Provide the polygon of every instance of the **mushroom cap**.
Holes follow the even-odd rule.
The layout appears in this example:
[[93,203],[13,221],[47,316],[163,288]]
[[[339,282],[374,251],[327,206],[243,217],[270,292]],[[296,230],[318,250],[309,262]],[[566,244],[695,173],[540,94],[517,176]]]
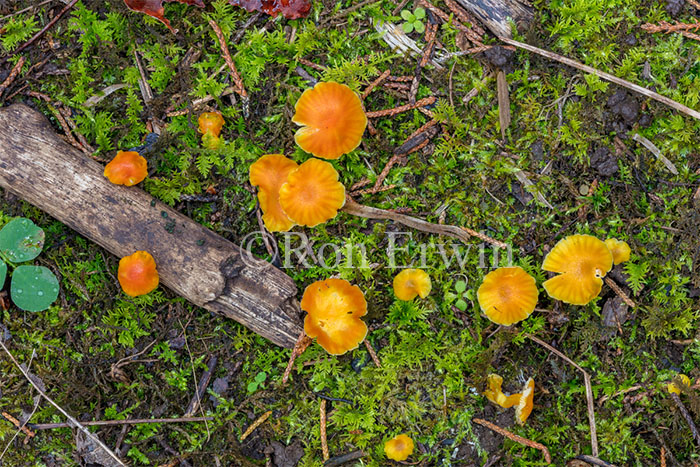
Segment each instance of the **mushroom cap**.
[[516,266],[499,268],[487,274],[477,292],[477,298],[482,310],[491,321],[498,324],[508,326],[525,319],[531,314],[537,303],[538,293],[535,279],[521,268]]
[[124,292],[128,295],[133,297],[148,294],[159,286],[159,277],[154,259],[147,251],[137,251],[131,255],[123,258],[119,261],[118,272],[118,280]]
[[549,296],[567,303],[577,305],[585,305],[598,296],[602,288],[603,278],[612,267],[614,257],[604,242],[590,235],[572,235],[559,241],[544,259],[542,270],[553,272],[561,274],[544,282],[543,285]]
[[295,133],[295,142],[305,151],[311,153],[315,156],[327,159],[335,159],[355,149],[360,143],[367,124],[367,119],[360,99],[348,86],[334,82],[320,82],[311,89],[306,89],[295,105],[295,114],[291,120],[298,125],[303,126]]
[[297,163],[281,154],[268,154],[261,157],[249,167],[249,178],[251,185],[258,187],[258,198],[263,215],[262,219],[267,229],[271,232],[288,231],[295,223],[285,214],[279,202],[279,192],[281,187],[286,181],[289,174],[298,167]]
[[520,396],[519,401],[515,408],[516,421],[520,424],[524,424],[532,412],[534,405],[534,390],[535,384],[533,378],[530,378],[526,383]]
[[504,408],[509,408],[520,402],[520,394],[518,394],[507,396],[502,392],[502,386],[503,378],[496,374],[489,374],[487,378],[487,388],[483,394],[490,401]]
[[288,174],[287,181],[281,187],[279,191],[279,202],[282,209],[292,221],[297,224],[312,227],[325,222],[335,217],[338,210],[345,204],[345,187],[338,181],[339,175],[330,163],[316,159],[310,159]]
[[609,249],[613,257],[613,261],[614,265],[620,264],[620,263],[628,261],[630,259],[631,249],[629,245],[625,242],[613,238],[605,239],[605,244]]
[[404,461],[413,453],[414,447],[414,443],[412,439],[405,434],[400,434],[385,443],[384,447],[384,451],[387,457],[388,458],[397,461]]
[[412,300],[417,296],[424,298],[428,296],[431,290],[431,280],[429,275],[424,271],[420,269],[405,269],[395,276],[393,283],[393,289],[396,296],[399,300],[407,301]]
[[358,286],[350,284],[347,280],[333,278],[315,282],[305,289],[301,302],[301,308],[308,313],[304,322],[304,332],[311,338],[316,338],[319,344],[329,353],[333,355],[340,355],[358,347],[366,336],[368,329],[366,325],[360,318],[367,313],[367,304],[364,295]]
[[117,155],[105,166],[103,174],[111,183],[119,185],[132,186],[137,184],[144,180],[148,174],[147,169],[147,160],[134,151],[118,151]]
[[224,120],[221,113],[217,111],[212,112],[204,112],[199,116],[198,120],[199,132],[205,135],[209,134],[218,137],[224,124]]
[[[669,393],[674,394],[680,395],[681,391],[676,382],[673,381],[667,385],[667,389]],[[681,383],[687,387],[690,387],[691,381],[688,376],[683,374],[679,374],[678,377]]]

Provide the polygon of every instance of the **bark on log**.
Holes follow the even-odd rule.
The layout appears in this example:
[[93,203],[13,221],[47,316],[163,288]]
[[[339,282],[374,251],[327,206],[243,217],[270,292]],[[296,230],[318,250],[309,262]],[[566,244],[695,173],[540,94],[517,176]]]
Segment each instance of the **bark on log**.
[[497,36],[511,38],[512,34],[510,20],[514,21],[519,28],[525,29],[534,18],[534,12],[532,7],[527,0],[456,0],[458,4],[471,13],[489,29],[493,33]]
[[302,330],[296,286],[291,278],[267,262],[244,255],[239,247],[160,202],[139,188],[113,185],[103,175],[103,166],[85,156],[59,138],[43,115],[23,105],[13,105],[0,111],[0,186],[41,209],[118,257],[127,256],[140,249],[153,254],[163,284],[196,305],[235,320],[278,345],[292,348]]

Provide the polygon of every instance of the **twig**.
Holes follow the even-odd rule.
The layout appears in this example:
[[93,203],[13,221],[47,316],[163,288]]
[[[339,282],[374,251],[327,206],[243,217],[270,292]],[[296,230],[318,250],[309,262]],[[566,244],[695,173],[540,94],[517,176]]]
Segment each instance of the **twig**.
[[[185,346],[189,357],[193,381],[197,381],[196,376],[196,371],[194,365],[194,360],[191,352],[189,346],[185,326],[178,320],[178,322],[183,330],[183,334]],[[205,426],[207,433],[207,439],[208,441],[211,435],[207,420],[204,420]],[[195,395],[199,401],[200,407],[201,411],[201,401],[199,396],[199,392],[196,390]],[[202,414],[204,413],[202,409]]]
[[267,411],[250,425],[242,435],[239,442],[243,442],[252,432],[269,418],[273,411]]
[[375,365],[379,368],[381,368],[381,364],[379,359],[373,347],[367,338],[366,340],[365,338],[364,343]]
[[367,206],[357,203],[351,197],[346,197],[346,203],[342,210],[346,213],[360,217],[372,219],[392,220],[399,223],[417,230],[438,235],[444,235],[456,238],[466,244],[473,240],[471,237],[475,237],[500,248],[508,248],[507,244],[492,238],[484,234],[465,227],[435,224],[416,218],[402,214],[382,209]]
[[[212,96],[208,95],[204,97],[193,101],[192,101],[188,108],[186,109],[175,111],[171,111],[166,114],[167,117],[173,117],[185,115],[189,113],[191,108],[195,108],[201,105],[216,99],[217,98]],[[221,92],[221,94],[217,97],[223,97],[232,93],[237,92],[237,86],[229,86]]]
[[389,185],[376,188],[374,187],[366,189],[353,191],[350,192],[350,195],[354,197],[367,195],[368,194],[375,194],[391,190],[397,187],[396,183]]
[[217,356],[211,356],[207,364],[207,369],[201,376],[195,395],[191,400],[185,413],[185,417],[190,417],[197,411],[201,403],[201,400],[205,393],[212,375],[217,363]]
[[460,5],[456,4],[453,0],[444,0],[444,2],[449,9],[454,13],[456,18],[463,24],[465,25],[469,24],[471,29],[477,34],[479,39],[483,39],[483,36],[485,32],[479,25],[477,20],[473,17],[464,9]]
[[298,58],[297,61],[301,64],[317,70],[320,71],[325,72],[327,69],[327,67],[315,63],[303,58]]
[[290,359],[286,368],[281,382],[282,385],[286,384],[291,374],[293,364],[297,357],[301,355],[308,347],[311,343],[312,339],[307,336],[304,331],[302,331],[293,349],[291,354]]
[[27,370],[22,367],[11,353],[2,340],[0,340],[0,345],[11,360],[29,382],[39,393],[46,400],[52,405],[63,415],[68,419],[72,426],[78,429],[88,438],[101,448],[121,466],[126,467],[126,465],[98,438],[94,435],[84,426],[52,400],[34,381],[30,376]]
[[587,407],[589,422],[589,426],[591,438],[591,451],[593,456],[597,457],[599,452],[595,419],[594,402],[590,376],[587,371],[573,361],[564,354],[555,348],[538,338],[529,334],[525,334],[529,339],[540,345],[561,358],[583,373],[587,400]]
[[683,417],[686,421],[695,440],[700,448],[700,434],[690,414],[680,399],[679,395],[674,393],[669,394],[681,413]]
[[478,418],[474,418],[472,421],[488,428],[511,440],[528,447],[540,450],[543,454],[547,463],[552,464],[551,456],[546,446],[523,437],[514,434],[509,431],[498,426],[488,421]]
[[597,465],[603,467],[617,467],[613,464],[611,464],[598,458],[594,456],[584,455],[579,455],[574,458],[580,460],[582,460],[591,464]]
[[351,461],[359,459],[367,455],[363,450],[358,450],[352,452],[331,458],[324,462],[323,467],[337,467],[345,464]]
[[323,398],[320,402],[320,434],[322,449],[323,457],[324,461],[329,460],[329,451],[327,441],[327,417],[326,410],[327,400]]
[[635,133],[632,138],[634,140],[638,142],[648,149],[656,158],[660,160],[673,175],[678,175],[678,171],[674,164],[670,160],[664,156],[659,148],[646,138],[637,133]]
[[668,33],[685,31],[692,30],[696,31],[700,29],[700,22],[690,23],[680,23],[672,24],[666,21],[662,21],[657,24],[650,23],[646,23],[641,26],[641,29],[651,33],[655,33],[662,32],[668,34]]
[[700,119],[700,112],[697,111],[648,89],[615,76],[601,71],[576,61],[548,51],[520,42],[504,37],[499,37],[500,40],[506,43],[543,56],[594,75],[629,89],[650,98],[665,104],[670,107],[697,119]]
[[386,69],[382,74],[369,84],[360,97],[362,100],[366,99],[369,94],[380,84],[390,75],[391,71],[390,69]]
[[667,463],[666,462],[666,452],[664,447],[662,445],[661,449],[660,458],[660,467],[666,467]]
[[[108,420],[87,421],[81,422],[84,426],[119,426],[124,425],[147,424],[161,423],[165,424],[172,423],[185,423],[211,421],[215,418],[211,417],[180,417],[178,418],[165,418],[143,419]],[[73,426],[71,423],[47,423],[45,424],[27,424],[33,429],[38,431],[43,430],[62,428],[69,428]]]
[[5,90],[12,84],[20,72],[22,68],[26,61],[26,58],[23,56],[21,56],[17,63],[13,67],[10,73],[6,79],[0,85],[0,95],[2,95]]
[[249,98],[242,79],[237,69],[236,68],[225,40],[224,34],[218,24],[213,19],[209,19],[209,23],[215,33],[219,42],[223,57],[230,70],[233,81],[237,88],[236,92],[241,96],[243,105],[243,112],[246,117],[249,113]]
[[[481,45],[481,39],[477,33],[457,20],[452,21],[452,23],[455,27],[457,29],[464,32],[468,39],[472,42],[476,44]],[[446,23],[450,23],[450,16],[443,11],[433,5],[426,0],[420,0],[419,3],[420,5],[429,10]]]
[[60,12],[39,31],[26,42],[11,53],[10,56],[16,55],[18,53],[22,51],[34,42],[45,33],[64,15],[77,3],[77,0],[71,0]]
[[19,430],[24,433],[29,438],[34,437],[35,433],[30,430],[27,426],[26,427],[27,423],[21,424],[15,417],[10,414],[6,412],[2,412],[1,415],[15,426]]
[[380,111],[367,112],[366,116],[369,118],[376,118],[388,116],[393,116],[406,111],[433,104],[437,99],[433,96],[432,96],[418,100],[415,104],[408,104],[400,106],[390,109],[378,110]]
[[604,279],[605,283],[631,308],[635,308],[636,304],[622,289],[612,278],[606,276]]

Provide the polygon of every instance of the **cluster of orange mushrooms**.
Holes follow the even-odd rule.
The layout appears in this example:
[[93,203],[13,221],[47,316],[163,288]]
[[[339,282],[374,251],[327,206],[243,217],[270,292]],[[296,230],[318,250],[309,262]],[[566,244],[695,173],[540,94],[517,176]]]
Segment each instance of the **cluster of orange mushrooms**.
[[[316,157],[299,164],[281,154],[265,154],[251,165],[249,171],[250,183],[258,188],[257,196],[266,228],[272,232],[287,231],[296,225],[313,227],[334,218],[345,203],[345,188],[339,180],[339,174],[330,163],[316,158],[333,160],[357,148],[367,125],[367,119],[360,98],[347,86],[332,82],[322,82],[304,92],[296,104],[293,122],[301,126],[295,134],[295,141],[302,149]],[[542,284],[549,297],[574,305],[585,305],[600,294],[604,276],[617,264],[630,259],[630,249],[627,243],[613,239],[602,241],[590,235],[573,235],[560,240],[543,260],[542,269],[557,274]],[[360,288],[342,279],[330,278],[312,283],[304,291],[300,307],[307,312],[304,322],[304,332],[332,355],[341,355],[358,347],[366,337],[368,329],[362,318],[367,312],[367,302]],[[523,269],[517,266],[498,268],[485,276],[477,292],[477,300],[483,313],[495,324],[510,326],[527,318],[535,309],[538,299],[536,280]],[[118,279],[125,293],[131,296],[147,294],[158,286],[158,277],[154,260],[148,252],[138,251],[119,262]],[[520,393],[507,395],[502,392],[503,378],[491,373],[483,395],[490,401],[504,408],[515,407],[516,422],[524,424],[532,411],[535,382],[529,377]],[[141,182],[147,175],[147,161],[137,153],[121,151],[105,168],[104,174],[111,182],[131,186]],[[428,297],[432,280],[424,270],[406,268],[394,277],[393,288],[396,298],[406,301]],[[203,146],[212,149],[219,147],[223,119],[219,112],[205,112],[198,118]],[[407,459],[413,451],[414,443],[408,435],[402,434],[385,443],[385,452],[388,458],[399,461]]]

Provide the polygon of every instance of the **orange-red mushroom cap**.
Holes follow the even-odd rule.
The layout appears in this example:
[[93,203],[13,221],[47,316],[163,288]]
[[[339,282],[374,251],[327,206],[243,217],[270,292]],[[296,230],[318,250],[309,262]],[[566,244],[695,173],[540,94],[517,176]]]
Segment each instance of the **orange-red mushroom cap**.
[[147,160],[134,151],[118,151],[117,155],[104,167],[104,176],[112,183],[120,185],[131,186],[138,184],[146,178],[147,174]]
[[279,202],[279,194],[281,186],[286,183],[288,175],[298,167],[297,163],[280,154],[265,154],[250,166],[249,175],[251,185],[258,187],[258,198],[263,215],[262,219],[267,229],[271,232],[277,232],[288,231],[295,224],[283,210]]
[[301,308],[307,312],[304,323],[305,333],[311,338],[316,338],[318,343],[330,354],[339,355],[356,348],[365,338],[368,330],[366,325],[360,318],[367,313],[367,303],[363,294],[359,287],[341,279],[328,279],[321,281],[314,282],[305,289],[301,302]]
[[384,450],[387,458],[397,461],[404,461],[413,453],[414,447],[414,443],[412,439],[405,434],[401,434],[386,442],[384,446]]
[[154,259],[147,251],[137,251],[131,255],[123,258],[119,261],[118,272],[118,280],[124,292],[128,295],[133,297],[147,294],[156,289],[159,284],[159,277]]
[[367,118],[359,98],[349,87],[335,82],[319,82],[314,88],[305,90],[295,105],[296,112],[292,119],[294,123],[303,126],[295,133],[295,141],[305,151],[311,153],[315,156],[327,159],[335,159],[355,149],[360,143],[367,124]]
[[312,227],[325,222],[335,217],[338,210],[345,204],[345,187],[338,181],[339,175],[330,163],[316,159],[310,159],[288,174],[287,180],[279,190],[279,201],[282,209],[292,221],[300,225]]
[[406,301],[412,300],[417,296],[424,298],[428,296],[431,290],[431,280],[429,275],[424,271],[420,269],[405,269],[395,276],[393,283],[394,293],[398,299]]
[[509,326],[525,319],[531,314],[537,303],[538,293],[535,279],[519,267],[503,267],[495,270],[486,275],[477,292],[477,298],[482,310],[490,320],[497,324]]
[[626,242],[618,240],[613,238],[605,239],[605,244],[609,249],[613,257],[613,261],[614,265],[616,265],[629,260],[631,253],[631,248]]
[[559,241],[544,259],[542,269],[561,274],[544,282],[543,285],[549,296],[567,303],[577,305],[585,305],[598,296],[602,288],[603,278],[612,267],[614,257],[604,242],[590,235],[572,235]]
[[205,135],[209,134],[218,137],[224,124],[224,120],[220,112],[204,112],[199,116],[198,120],[199,132]]

